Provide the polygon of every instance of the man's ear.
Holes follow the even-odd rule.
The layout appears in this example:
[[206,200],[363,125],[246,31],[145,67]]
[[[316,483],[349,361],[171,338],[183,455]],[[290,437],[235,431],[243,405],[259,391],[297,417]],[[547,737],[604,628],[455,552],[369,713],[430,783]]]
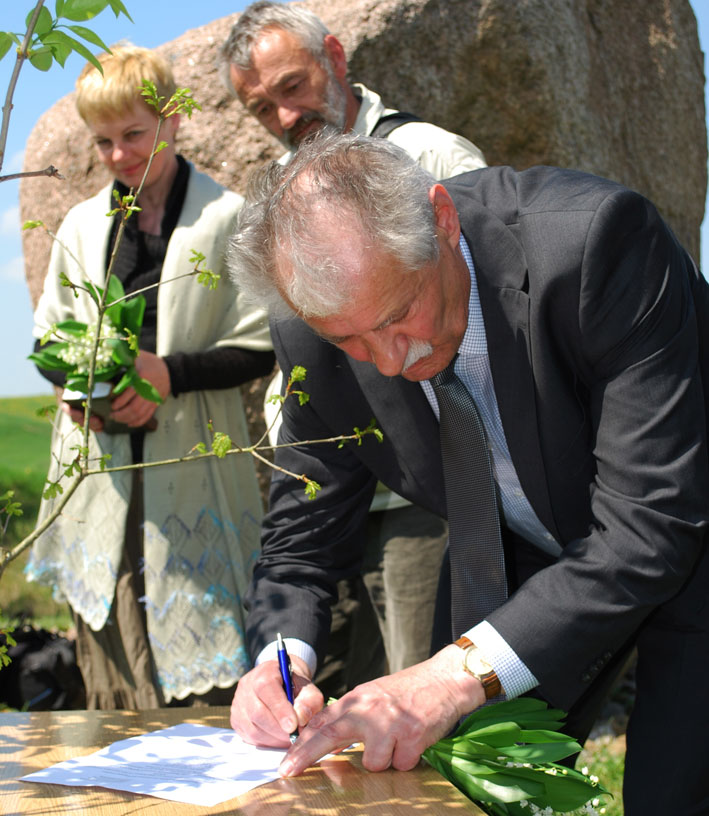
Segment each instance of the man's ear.
[[461,229],[457,210],[451,196],[442,184],[436,183],[429,190],[429,199],[434,209],[434,216],[436,225],[444,234],[448,242],[452,248],[457,247],[460,237]]
[[336,78],[341,82],[346,81],[347,69],[347,62],[345,52],[343,47],[339,40],[332,34],[327,34],[323,41],[326,53],[331,64]]

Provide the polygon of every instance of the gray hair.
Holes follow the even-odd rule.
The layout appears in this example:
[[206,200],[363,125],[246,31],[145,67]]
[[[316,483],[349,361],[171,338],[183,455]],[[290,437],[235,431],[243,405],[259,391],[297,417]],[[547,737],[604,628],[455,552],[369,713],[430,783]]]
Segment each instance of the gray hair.
[[[357,238],[361,247],[392,256],[406,272],[413,272],[439,259],[434,211],[428,193],[435,180],[402,149],[383,139],[322,131],[302,144],[288,166],[272,162],[251,178],[236,232],[230,241],[229,264],[231,276],[247,298],[275,313],[283,313],[285,301],[302,317],[324,317],[337,313],[356,296],[358,269],[345,268],[337,257],[342,235]],[[277,261],[286,256],[291,273],[287,281],[278,276]],[[327,222],[338,230],[323,229],[323,213]]]
[[289,32],[297,37],[305,48],[321,64],[327,63],[324,39],[329,33],[328,29],[316,15],[302,7],[300,3],[283,4],[266,0],[259,0],[247,7],[241,14],[232,28],[228,37],[221,47],[219,58],[221,73],[227,87],[233,92],[229,74],[231,64],[246,71],[252,67],[251,49],[264,30],[270,28],[278,28]]

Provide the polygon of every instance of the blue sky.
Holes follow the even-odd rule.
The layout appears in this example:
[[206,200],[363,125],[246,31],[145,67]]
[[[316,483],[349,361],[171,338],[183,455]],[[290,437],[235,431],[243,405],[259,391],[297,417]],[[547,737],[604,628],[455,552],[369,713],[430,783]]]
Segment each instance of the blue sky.
[[[18,205],[18,181],[0,183],[0,284],[2,291],[0,314],[0,345],[3,357],[0,397],[51,394],[51,388],[26,358],[31,346],[32,313],[23,268]],[[123,0],[135,23],[123,17],[116,20],[109,9],[93,20],[92,27],[107,44],[126,38],[141,46],[154,47],[177,37],[186,31],[240,10],[247,5],[248,0],[201,0],[195,3],[177,3],[173,0]],[[64,70],[56,67],[46,74],[24,66],[16,93],[2,174],[21,171],[24,144],[37,118],[56,101],[71,91],[84,61],[77,55],[71,55]],[[0,23],[0,30],[24,31],[24,17],[33,4],[28,0],[12,3],[5,0]],[[709,51],[709,0],[692,0],[691,4],[698,20],[700,41],[703,52]],[[13,64],[10,53],[0,63],[0,93],[4,99]],[[709,271],[709,219],[705,218],[702,233],[701,267]]]

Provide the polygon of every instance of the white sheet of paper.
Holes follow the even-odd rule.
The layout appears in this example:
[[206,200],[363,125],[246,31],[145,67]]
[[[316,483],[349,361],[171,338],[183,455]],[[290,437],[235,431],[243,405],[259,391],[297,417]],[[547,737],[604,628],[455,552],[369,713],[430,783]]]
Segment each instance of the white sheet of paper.
[[152,796],[185,803],[212,806],[236,797],[258,786],[279,778],[277,770],[286,750],[260,748],[247,744],[233,730],[186,723],[116,742],[90,755],[67,760],[22,777],[22,781],[40,782],[73,786],[96,786]]

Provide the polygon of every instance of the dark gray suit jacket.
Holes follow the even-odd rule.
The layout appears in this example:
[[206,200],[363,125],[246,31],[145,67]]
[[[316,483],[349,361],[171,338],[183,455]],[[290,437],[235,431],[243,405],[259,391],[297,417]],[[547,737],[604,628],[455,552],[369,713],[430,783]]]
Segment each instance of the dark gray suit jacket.
[[[540,691],[554,704],[566,709],[586,690],[609,659],[631,639],[649,615],[661,606],[680,627],[707,613],[705,580],[688,580],[707,541],[709,494],[707,442],[709,287],[648,200],[612,182],[576,172],[541,167],[518,173],[508,168],[486,168],[443,182],[455,201],[474,260],[496,394],[509,449],[523,489],[538,517],[564,548],[559,562],[536,573],[488,619],[540,680]],[[437,422],[419,385],[379,375],[374,366],[351,360],[295,318],[271,326],[279,362],[286,375],[296,363],[307,368],[308,405],[287,401],[281,441],[312,440],[353,431],[375,417],[384,434],[383,444],[367,438],[359,446],[305,445],[279,452],[277,463],[323,484],[317,500],[307,501],[300,482],[275,474],[260,556],[248,598],[248,635],[253,656],[280,631],[311,643],[322,657],[329,629],[329,605],[337,579],[357,569],[363,546],[363,527],[376,480],[444,517],[446,513]]]

